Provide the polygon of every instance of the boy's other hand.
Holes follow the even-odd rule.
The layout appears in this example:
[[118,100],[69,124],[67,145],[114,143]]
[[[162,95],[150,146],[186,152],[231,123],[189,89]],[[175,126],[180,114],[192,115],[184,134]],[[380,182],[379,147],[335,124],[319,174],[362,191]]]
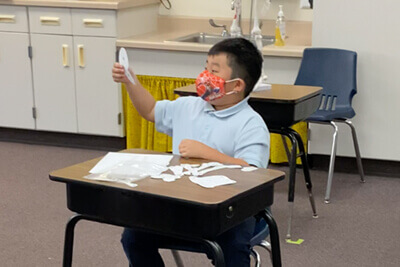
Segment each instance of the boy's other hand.
[[206,145],[200,142],[194,140],[188,139],[183,139],[179,145],[179,151],[181,155],[181,156],[185,157],[198,158],[204,158],[204,154],[209,147]]
[[218,151],[218,150],[212,148],[200,142],[194,140],[188,139],[183,139],[179,145],[179,151],[182,157],[195,158],[200,158],[218,162],[225,164],[235,164],[245,166],[249,166],[249,164],[245,161],[243,159],[231,157]]
[[[112,76],[114,81],[118,83],[124,83],[126,84],[131,83],[127,77],[125,73],[125,69],[124,68],[121,64],[117,63],[114,63],[112,70]],[[133,71],[129,70],[131,74],[132,77],[134,77]]]

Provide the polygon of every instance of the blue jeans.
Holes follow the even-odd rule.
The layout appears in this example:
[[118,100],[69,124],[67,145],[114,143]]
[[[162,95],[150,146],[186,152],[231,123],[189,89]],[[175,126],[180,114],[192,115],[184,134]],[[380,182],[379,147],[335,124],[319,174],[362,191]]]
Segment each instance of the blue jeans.
[[[135,229],[125,228],[121,240],[123,248],[131,266],[138,267],[163,267],[164,265],[163,261],[158,251],[159,248],[165,247],[169,248],[173,247],[188,251],[197,252],[206,252],[209,258],[212,257],[201,244],[180,240],[173,238],[136,230]],[[247,219],[242,223],[218,236],[215,241],[219,244],[224,254],[225,263],[227,267],[245,267],[250,265],[250,246],[249,242],[254,234],[256,222],[256,218],[252,217]]]

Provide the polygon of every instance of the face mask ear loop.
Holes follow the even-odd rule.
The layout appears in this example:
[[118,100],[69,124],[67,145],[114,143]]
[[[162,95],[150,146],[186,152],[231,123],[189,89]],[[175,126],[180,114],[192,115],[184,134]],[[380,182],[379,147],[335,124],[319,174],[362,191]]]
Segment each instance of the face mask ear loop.
[[225,83],[230,83],[231,82],[238,81],[241,79],[239,78],[235,78],[230,80],[225,81]]
[[224,94],[226,95],[236,94],[239,92],[232,90],[234,91],[231,91],[227,93]]
[[[239,78],[235,78],[227,81],[225,81],[225,84],[228,83],[236,81],[238,81],[241,79]],[[227,93],[224,94],[226,95],[236,94],[239,92],[237,91],[233,90]]]

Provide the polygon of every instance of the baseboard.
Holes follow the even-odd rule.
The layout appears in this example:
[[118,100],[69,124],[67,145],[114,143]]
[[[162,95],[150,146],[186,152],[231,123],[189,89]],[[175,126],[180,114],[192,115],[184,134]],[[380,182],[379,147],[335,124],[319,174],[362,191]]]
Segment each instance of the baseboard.
[[[362,159],[362,162],[365,175],[377,176],[392,177],[400,178],[400,161],[394,161],[371,159]],[[349,157],[345,157],[337,156],[335,160],[335,172],[354,173],[358,173],[357,163],[355,158]],[[311,169],[324,170],[328,171],[329,167],[330,156],[324,155],[313,154],[308,156],[309,161]]]
[[8,128],[0,128],[0,141],[32,144],[45,145],[79,148],[108,151],[118,151],[126,148],[126,137],[113,137],[81,134],[63,133],[31,130]]

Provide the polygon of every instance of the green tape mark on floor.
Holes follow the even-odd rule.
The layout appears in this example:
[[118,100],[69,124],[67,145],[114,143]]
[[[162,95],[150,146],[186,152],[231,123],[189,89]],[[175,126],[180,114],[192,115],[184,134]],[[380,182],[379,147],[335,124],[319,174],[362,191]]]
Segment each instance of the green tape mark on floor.
[[290,239],[286,239],[286,243],[290,244],[294,244],[299,245],[303,243],[304,241],[304,239],[299,239],[296,241],[294,241]]

